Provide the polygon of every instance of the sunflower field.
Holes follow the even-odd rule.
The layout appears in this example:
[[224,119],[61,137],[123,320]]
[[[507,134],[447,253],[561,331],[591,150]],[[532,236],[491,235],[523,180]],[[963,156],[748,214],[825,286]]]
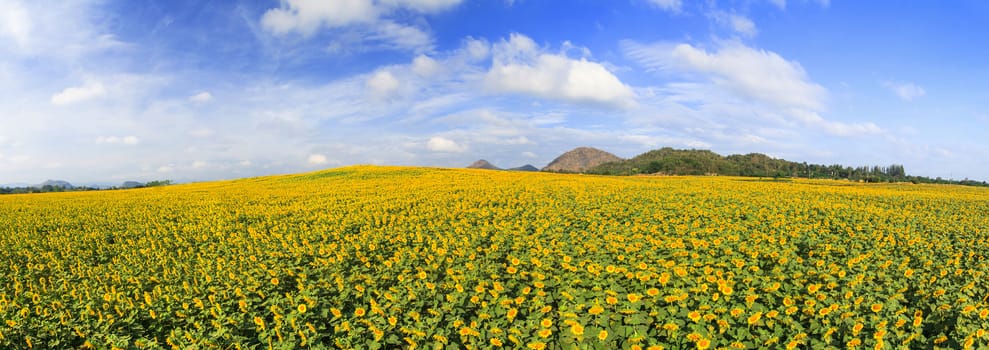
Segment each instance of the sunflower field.
[[780,181],[723,177],[609,177],[455,169],[355,166],[310,173],[130,190],[0,196],[0,348],[189,349],[425,348],[436,349],[526,348],[531,349],[986,348],[989,342],[989,190],[945,185],[873,184],[818,180]]

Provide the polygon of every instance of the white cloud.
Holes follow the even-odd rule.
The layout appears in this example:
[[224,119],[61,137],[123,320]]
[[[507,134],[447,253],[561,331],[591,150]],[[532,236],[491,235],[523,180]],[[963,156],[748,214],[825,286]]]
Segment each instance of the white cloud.
[[194,169],[201,169],[206,167],[209,165],[208,162],[201,160],[196,160],[192,162],[191,167]]
[[[99,24],[91,22],[98,16],[93,13],[99,6],[100,0],[60,1],[54,2],[11,0],[1,0],[0,5],[0,53],[8,53],[17,56],[39,57],[71,60],[85,54],[109,48],[125,46],[112,35],[102,33]],[[11,45],[4,41],[10,41]]]
[[21,3],[15,1],[13,2],[5,2],[2,11],[0,11],[0,37],[9,37],[19,46],[23,47],[29,44],[32,22],[27,10]]
[[675,13],[679,13],[682,9],[682,0],[647,0],[652,4],[664,10],[669,11]]
[[52,96],[50,100],[51,104],[58,106],[66,105],[103,97],[106,96],[106,91],[103,85],[98,82],[90,82],[80,86],[67,88],[60,92]]
[[123,137],[115,136],[99,136],[96,140],[96,144],[114,144],[135,145],[139,143],[139,138],[135,136],[121,136]]
[[215,132],[212,129],[208,128],[198,128],[193,130],[192,130],[187,133],[191,136],[199,138],[204,138],[208,137],[213,136]]
[[369,77],[366,82],[366,85],[372,95],[373,96],[379,98],[388,98],[399,90],[400,86],[400,83],[396,77],[390,72],[386,70],[380,70]]
[[921,87],[913,83],[882,82],[882,85],[894,93],[900,98],[905,101],[912,101],[912,100],[926,95],[926,91]]
[[190,101],[198,103],[203,103],[211,101],[213,97],[210,92],[206,91],[193,95],[189,97]]
[[435,60],[427,56],[423,55],[419,55],[413,60],[411,70],[416,74],[422,77],[431,77],[435,75],[440,72],[442,68],[439,63]]
[[439,12],[458,5],[462,0],[356,0],[334,1],[299,0],[283,0],[279,8],[270,9],[263,14],[260,21],[263,28],[277,35],[296,33],[308,38],[322,29],[347,28],[358,28],[362,30],[360,41],[375,41],[385,43],[388,49],[408,49],[418,52],[428,51],[432,45],[433,38],[423,30],[417,27],[398,23],[390,17],[397,12],[409,12],[426,14]]
[[432,151],[439,152],[463,152],[467,149],[465,147],[452,140],[443,137],[435,136],[430,138],[427,142],[427,148]]
[[379,10],[371,0],[320,1],[306,0],[283,0],[280,8],[267,10],[261,18],[261,23],[264,28],[278,34],[284,34],[295,32],[308,36],[313,34],[322,27],[338,27],[361,23],[370,23],[379,16]]
[[320,154],[312,154],[310,155],[309,155],[307,160],[308,164],[313,165],[324,165],[328,163],[329,162],[328,158],[324,155]]
[[467,53],[470,58],[475,61],[479,61],[488,58],[490,54],[491,49],[490,45],[486,40],[480,39],[476,39],[468,37],[465,41],[464,49]]
[[824,119],[820,114],[827,109],[828,90],[812,81],[799,63],[787,60],[773,52],[755,49],[736,42],[730,42],[711,52],[686,44],[663,43],[644,45],[625,40],[621,45],[626,55],[648,69],[684,81],[667,84],[669,99],[665,103],[673,103],[678,109],[693,112],[699,107],[712,109],[705,113],[716,113],[723,116],[750,116],[766,121],[787,124],[796,122],[832,135],[843,136],[869,135],[883,133],[882,129],[870,122],[848,123]]
[[157,172],[162,173],[169,173],[174,171],[174,170],[173,166],[169,165],[164,165],[157,168]]
[[733,13],[729,13],[722,11],[715,11],[709,15],[713,18],[713,20],[720,25],[727,27],[746,38],[751,38],[757,36],[758,30],[754,22],[745,16]]
[[738,94],[786,108],[796,108],[814,110],[820,110],[824,108],[828,94],[826,89],[810,80],[800,63],[788,61],[774,52],[755,49],[736,43],[730,43],[713,53],[687,44],[673,44],[663,43],[652,45],[643,45],[625,40],[622,44],[625,54],[647,68],[659,71],[685,74],[701,74],[713,83],[731,90]]
[[537,158],[537,155],[534,153],[529,151],[525,151],[521,153],[522,156],[528,158]]
[[492,66],[485,77],[485,87],[496,92],[528,94],[546,98],[575,102],[588,102],[619,107],[633,107],[635,95],[630,87],[626,85],[601,64],[583,59],[577,60],[569,58],[562,54],[553,54],[543,51],[529,38],[520,34],[512,34],[509,40],[494,45],[494,57]]
[[379,0],[380,4],[394,8],[405,8],[424,13],[433,13],[442,11],[460,4],[463,0]]
[[424,31],[416,27],[403,25],[389,20],[381,20],[374,25],[372,31],[363,39],[383,42],[385,48],[397,50],[411,50],[417,52],[424,52],[429,50],[432,45],[432,37]]

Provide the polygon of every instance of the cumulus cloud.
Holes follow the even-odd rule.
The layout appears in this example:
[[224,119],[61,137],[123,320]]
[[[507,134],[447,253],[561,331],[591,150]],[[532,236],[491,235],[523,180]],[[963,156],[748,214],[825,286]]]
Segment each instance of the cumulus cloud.
[[67,88],[53,95],[50,100],[51,104],[58,106],[67,105],[93,99],[100,98],[106,96],[106,91],[103,85],[98,82],[90,82],[80,86]]
[[386,70],[380,70],[369,77],[366,82],[366,85],[372,96],[379,98],[386,98],[391,96],[399,90],[400,86],[399,80],[390,72]]
[[921,87],[913,83],[906,83],[888,82],[882,82],[883,86],[891,91],[903,100],[908,102],[920,97],[926,96],[926,91]]
[[679,13],[682,9],[682,0],[647,0],[652,4],[664,10],[669,11],[675,13]]
[[423,55],[419,55],[413,60],[411,70],[417,75],[423,77],[431,77],[435,75],[440,72],[442,68],[439,63],[435,60],[427,56]]
[[191,96],[189,98],[190,101],[198,103],[203,103],[211,101],[213,97],[210,92],[205,91]]
[[321,154],[312,154],[308,156],[307,163],[311,165],[324,165],[328,163],[329,161],[327,157],[325,155]]
[[575,102],[587,102],[618,107],[629,107],[633,105],[635,96],[632,90],[603,65],[583,58],[573,59],[561,54],[554,54],[545,51],[529,38],[520,34],[512,34],[508,40],[494,45],[493,63],[491,69],[486,74],[484,83],[489,90],[497,92],[527,94],[547,98]]
[[626,41],[621,44],[627,56],[649,69],[667,72],[701,74],[715,84],[729,89],[739,94],[785,108],[796,108],[814,110],[820,110],[824,108],[828,94],[826,89],[810,80],[803,68],[799,63],[786,60],[774,52],[756,49],[737,43],[730,43],[716,51],[712,52],[686,44],[676,44],[662,43],[651,45],[642,45],[634,42]]
[[96,144],[115,144],[134,145],[139,143],[139,138],[135,136],[99,136],[96,140]]
[[380,15],[380,9],[376,8],[374,2],[370,0],[332,1],[283,0],[280,8],[272,9],[265,12],[261,19],[261,23],[264,28],[278,34],[284,34],[295,32],[308,36],[313,34],[322,27],[338,27],[361,23],[370,23]]
[[[765,118],[781,117],[785,120],[798,122],[833,135],[844,136],[862,135],[882,133],[882,129],[872,123],[846,123],[824,119],[820,113],[827,109],[828,90],[812,81],[799,63],[787,60],[774,52],[752,48],[736,42],[729,42],[715,50],[710,51],[687,44],[661,43],[646,45],[624,40],[621,45],[625,55],[653,72],[679,78],[691,83],[672,83],[667,86],[676,91],[688,90],[687,95],[706,104],[739,111],[720,111],[726,114],[751,114],[756,111]],[[700,89],[708,93],[699,95],[691,91]],[[728,94],[710,93],[712,91],[723,91]]]
[[462,152],[466,150],[465,147],[452,140],[443,137],[435,136],[428,140],[426,145],[429,150],[437,152]]

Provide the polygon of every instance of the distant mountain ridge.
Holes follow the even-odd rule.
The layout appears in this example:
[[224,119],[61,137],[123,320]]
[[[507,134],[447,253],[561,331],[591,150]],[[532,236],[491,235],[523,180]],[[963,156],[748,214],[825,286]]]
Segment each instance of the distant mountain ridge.
[[623,161],[623,159],[603,150],[590,147],[578,147],[559,156],[542,169],[543,171],[560,172],[571,172],[575,173],[584,171],[606,163]]
[[522,166],[508,169],[508,170],[513,171],[531,171],[536,172],[540,170],[540,169],[530,164],[527,164]]

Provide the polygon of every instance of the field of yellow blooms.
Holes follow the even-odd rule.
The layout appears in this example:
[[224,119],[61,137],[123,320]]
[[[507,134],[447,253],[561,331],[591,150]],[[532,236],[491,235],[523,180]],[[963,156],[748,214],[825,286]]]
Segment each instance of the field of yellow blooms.
[[968,187],[799,180],[785,181],[716,177],[606,177],[448,169],[359,166],[302,174],[131,190],[0,196],[0,348],[175,348],[179,349],[424,348],[637,349],[806,348],[954,348],[989,347],[989,190]]

